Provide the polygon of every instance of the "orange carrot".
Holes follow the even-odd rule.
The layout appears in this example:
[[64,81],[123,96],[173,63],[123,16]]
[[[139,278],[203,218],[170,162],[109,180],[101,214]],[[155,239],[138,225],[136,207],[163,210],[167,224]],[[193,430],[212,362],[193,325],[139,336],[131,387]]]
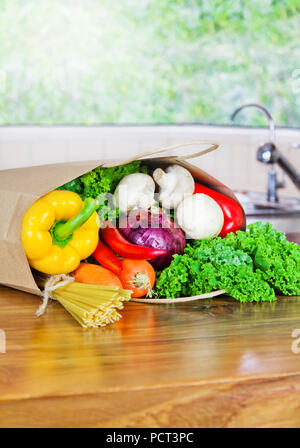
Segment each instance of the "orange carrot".
[[115,287],[122,288],[122,284],[118,276],[109,270],[101,266],[87,263],[80,263],[79,267],[74,271],[75,281],[82,283],[89,284]]
[[152,290],[155,280],[155,272],[151,264],[145,260],[127,259],[122,259],[122,269],[119,275],[121,281],[124,289],[128,289],[133,291],[132,296],[136,298],[144,296],[148,294],[151,295]]

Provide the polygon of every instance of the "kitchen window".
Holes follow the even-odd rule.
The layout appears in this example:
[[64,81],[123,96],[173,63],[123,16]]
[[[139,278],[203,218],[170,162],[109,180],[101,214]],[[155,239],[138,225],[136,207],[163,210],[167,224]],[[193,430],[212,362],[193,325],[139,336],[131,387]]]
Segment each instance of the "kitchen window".
[[[300,5],[297,0],[230,1],[216,0],[128,0],[124,1],[98,0],[71,1],[45,0],[38,2],[31,0],[3,0],[0,6],[0,125],[27,125],[176,124],[187,123],[229,125],[231,112],[241,104],[248,102],[261,103],[271,111],[277,125],[298,128],[300,121],[300,62],[299,29]],[[236,123],[257,126],[266,126],[264,115],[250,111],[240,114]]]

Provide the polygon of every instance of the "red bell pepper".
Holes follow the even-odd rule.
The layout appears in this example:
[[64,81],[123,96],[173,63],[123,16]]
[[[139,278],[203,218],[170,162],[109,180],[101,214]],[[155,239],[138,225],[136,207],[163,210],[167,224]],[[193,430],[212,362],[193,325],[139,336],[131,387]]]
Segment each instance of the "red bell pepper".
[[243,212],[241,206],[232,199],[205,186],[195,182],[194,194],[198,193],[202,193],[208,195],[218,203],[222,210],[224,215],[224,224],[219,235],[221,237],[227,236],[226,235],[231,232],[235,232],[241,228],[243,223]]
[[115,273],[115,274],[119,275],[122,269],[122,263],[121,261],[109,247],[103,242],[101,238],[99,238],[99,241],[96,249],[93,254],[93,257],[97,260],[99,264]]
[[104,226],[101,230],[101,235],[104,240],[107,244],[114,252],[123,257],[128,258],[139,260],[149,260],[157,257],[166,254],[166,250],[155,249],[137,245],[131,243],[124,238],[119,231],[119,230],[114,227],[113,224],[108,221],[104,221]]

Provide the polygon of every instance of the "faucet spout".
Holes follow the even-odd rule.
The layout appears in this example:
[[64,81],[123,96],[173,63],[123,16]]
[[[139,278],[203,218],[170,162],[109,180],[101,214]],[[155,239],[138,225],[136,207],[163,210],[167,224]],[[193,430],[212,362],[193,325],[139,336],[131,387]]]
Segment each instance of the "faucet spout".
[[271,143],[275,143],[275,124],[273,119],[271,115],[267,109],[259,104],[255,103],[249,103],[241,106],[236,109],[231,116],[231,121],[234,121],[235,118],[238,113],[245,108],[252,107],[256,108],[262,111],[267,118],[268,119],[269,127],[269,140]]
[[231,117],[232,122],[238,113],[243,109],[249,107],[255,107],[264,113],[268,120],[269,126],[269,141],[259,147],[257,153],[257,160],[265,164],[269,164],[271,165],[268,176],[268,188],[267,197],[269,202],[278,202],[277,189],[284,186],[284,182],[278,182],[276,173],[274,167],[275,163],[287,174],[298,189],[300,190],[300,173],[292,164],[278,149],[275,144],[275,124],[271,115],[265,107],[255,103],[249,103],[241,106],[235,110]]

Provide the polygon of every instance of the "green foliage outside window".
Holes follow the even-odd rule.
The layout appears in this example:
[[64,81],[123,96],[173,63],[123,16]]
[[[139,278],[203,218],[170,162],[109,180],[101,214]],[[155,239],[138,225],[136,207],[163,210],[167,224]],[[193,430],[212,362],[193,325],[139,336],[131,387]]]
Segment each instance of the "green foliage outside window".
[[[62,0],[0,0],[0,124],[81,124],[85,125],[114,124],[208,123],[213,124],[230,124],[229,117],[234,108],[245,102],[259,102],[269,109],[279,126],[300,127],[300,0]],[[241,114],[238,123],[257,125],[266,125],[265,118],[255,111],[248,111],[246,115]]]

